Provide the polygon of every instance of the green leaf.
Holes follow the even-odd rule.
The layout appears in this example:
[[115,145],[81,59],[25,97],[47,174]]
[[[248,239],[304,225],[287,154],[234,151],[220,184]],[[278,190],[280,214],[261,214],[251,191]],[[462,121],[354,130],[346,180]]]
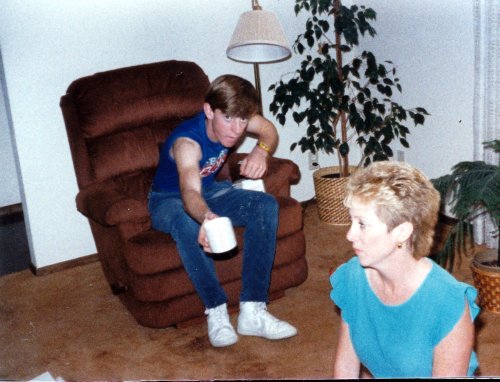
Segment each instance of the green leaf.
[[301,118],[299,113],[295,112],[292,115],[295,122],[298,124],[301,122]]
[[365,11],[365,18],[370,19],[376,20],[376,12],[371,8],[367,8]]
[[421,107],[417,107],[416,110],[417,112],[427,115],[431,115],[426,111],[427,110]]
[[379,63],[377,72],[379,76],[384,78],[386,76],[387,72],[385,68],[381,63],[380,65]]
[[286,122],[286,118],[285,115],[281,114],[279,115],[278,116],[278,122],[282,125],[284,126]]
[[299,4],[296,4],[294,8],[295,14],[297,17],[300,12],[301,8]]
[[386,94],[386,87],[381,84],[378,84],[377,86],[377,90],[382,94]]
[[399,125],[399,130],[401,133],[403,137],[410,133],[409,129],[405,126],[401,125]]
[[366,101],[363,105],[363,111],[365,114],[366,115],[370,114],[373,110],[373,103],[370,101]]
[[314,31],[315,36],[318,41],[321,37],[323,33],[322,29],[318,26],[315,26]]
[[312,48],[315,42],[314,37],[311,35],[306,37],[307,45],[310,47],[308,48]]
[[350,27],[344,29],[343,32],[344,38],[348,45],[352,46],[357,45],[355,46],[359,45],[358,34],[357,28],[354,26],[348,26]]
[[386,144],[383,144],[381,145],[384,152],[387,156],[388,158],[393,157],[393,152],[391,148]]
[[320,20],[318,23],[321,27],[323,31],[325,34],[329,31],[330,27],[330,24],[325,20]]
[[309,136],[313,136],[319,132],[319,128],[317,126],[313,125],[309,125],[307,129],[307,135]]
[[376,61],[375,57],[371,52],[367,52],[367,56],[366,60],[367,66],[367,75],[373,77],[377,77],[378,73],[378,70]]
[[373,155],[373,160],[376,161],[384,161],[388,159],[387,155],[381,152],[378,152]]
[[349,145],[345,142],[343,142],[339,147],[339,153],[344,157],[348,155],[349,151]]
[[305,49],[305,48],[302,43],[298,43],[296,47],[299,54],[303,54],[303,53]]
[[425,118],[423,114],[415,114],[413,117],[413,118],[415,125],[422,124],[423,126],[425,119]]

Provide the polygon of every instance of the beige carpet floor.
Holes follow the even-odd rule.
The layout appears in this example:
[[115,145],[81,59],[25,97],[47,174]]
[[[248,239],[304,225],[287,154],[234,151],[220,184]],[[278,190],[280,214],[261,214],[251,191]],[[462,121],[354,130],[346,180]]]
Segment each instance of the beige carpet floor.
[[[329,298],[329,272],[351,257],[350,245],[345,238],[347,227],[329,225],[319,221],[316,205],[312,202],[304,210],[309,278],[301,286],[288,290],[284,298],[271,302],[269,309],[274,314],[293,323],[299,330],[297,337],[277,342],[243,336],[233,347],[218,349],[212,348],[208,341],[205,323],[183,328],[152,329],[139,326],[110,291],[98,262],[43,276],[34,276],[29,270],[0,277],[0,380],[28,380],[49,371],[50,375],[69,381],[78,380],[153,380],[276,379],[330,379],[339,318]],[[477,350],[483,376],[500,376],[500,315],[482,311],[477,324]],[[454,274],[460,279],[471,283],[470,272],[466,264]],[[234,324],[237,318],[234,314],[231,318]]]

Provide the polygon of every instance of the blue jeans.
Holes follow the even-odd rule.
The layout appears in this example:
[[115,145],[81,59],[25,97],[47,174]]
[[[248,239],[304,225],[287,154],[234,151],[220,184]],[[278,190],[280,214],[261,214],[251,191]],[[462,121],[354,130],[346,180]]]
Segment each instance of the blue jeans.
[[[210,210],[220,216],[229,217],[233,226],[245,227],[242,278],[242,287],[239,301],[246,301],[267,302],[270,277],[275,255],[276,237],[278,222],[278,203],[272,195],[263,192],[239,189],[233,188],[230,182],[215,182],[209,189],[203,191],[203,195]],[[189,216],[186,212],[179,194],[151,191],[149,195],[148,207],[151,215],[152,227],[157,230],[170,234],[176,242],[177,247],[184,266],[197,292],[206,308],[212,308],[227,302],[227,297],[217,277],[213,259],[203,251],[198,242],[200,224]]]

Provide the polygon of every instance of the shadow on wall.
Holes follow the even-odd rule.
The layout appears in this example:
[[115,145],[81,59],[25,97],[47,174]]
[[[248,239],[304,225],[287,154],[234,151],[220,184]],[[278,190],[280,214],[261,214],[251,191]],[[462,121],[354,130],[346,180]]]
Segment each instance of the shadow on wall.
[[0,209],[0,276],[29,269],[30,265],[30,257],[26,231],[23,213],[21,205],[15,205],[6,207]]

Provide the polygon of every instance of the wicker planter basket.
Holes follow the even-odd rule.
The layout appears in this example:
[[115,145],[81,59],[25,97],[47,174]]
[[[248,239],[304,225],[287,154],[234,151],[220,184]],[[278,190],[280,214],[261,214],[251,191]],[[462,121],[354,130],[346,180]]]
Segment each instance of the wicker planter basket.
[[[348,209],[344,207],[343,202],[345,193],[344,188],[347,182],[347,178],[334,177],[334,174],[339,174],[339,166],[332,166],[330,167],[320,168],[313,173],[313,177],[316,197],[317,201],[320,220],[327,223],[337,225],[346,225],[350,223]],[[352,173],[356,170],[356,167],[350,165],[349,172]]]
[[496,313],[500,313],[500,268],[496,267],[488,266],[481,264],[497,258],[497,250],[493,249],[475,255],[471,263],[471,269],[475,285],[478,290],[478,302],[481,307],[489,311]]

